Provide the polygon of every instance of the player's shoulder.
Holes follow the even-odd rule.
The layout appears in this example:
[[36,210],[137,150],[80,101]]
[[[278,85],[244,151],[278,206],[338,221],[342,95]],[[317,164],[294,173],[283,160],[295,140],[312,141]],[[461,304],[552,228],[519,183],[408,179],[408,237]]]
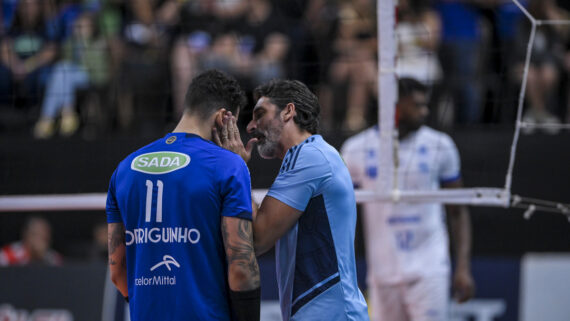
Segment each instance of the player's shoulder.
[[248,168],[245,162],[240,155],[212,143],[213,144],[209,144],[208,149],[210,152],[214,153],[217,160],[218,160],[219,168],[241,168],[243,167]]
[[316,163],[323,162],[327,161],[327,157],[331,152],[338,154],[338,152],[319,135],[313,135],[308,138],[302,143],[293,148],[296,148],[295,152],[299,153],[301,161],[307,161],[312,163]]
[[148,153],[155,151],[154,148],[156,145],[160,140],[161,139],[158,139],[154,141],[135,150],[128,155],[119,163],[118,168],[119,169],[124,166],[126,166],[130,167],[130,165],[134,158],[135,158],[143,154]]
[[334,148],[324,141],[320,135],[312,135],[299,144],[292,147],[288,150],[283,160],[280,173],[284,173],[296,169],[310,167],[315,168],[321,165],[324,165],[328,162],[327,157],[329,150]]
[[419,129],[418,133],[421,139],[438,145],[443,144],[453,148],[455,144],[452,138],[446,133],[437,130],[427,126],[423,126]]
[[248,172],[246,163],[241,156],[231,151],[219,146],[212,142],[207,140],[202,139],[200,149],[200,153],[204,156],[209,157],[214,160],[215,167],[218,174],[227,173],[227,175],[232,175],[236,173],[236,171],[246,171]]

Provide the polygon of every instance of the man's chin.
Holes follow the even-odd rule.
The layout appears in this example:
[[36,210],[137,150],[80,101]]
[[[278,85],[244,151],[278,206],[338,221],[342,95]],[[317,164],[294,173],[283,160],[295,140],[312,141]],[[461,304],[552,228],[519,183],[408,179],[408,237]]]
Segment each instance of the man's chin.
[[267,160],[273,159],[277,158],[274,156],[264,155],[260,153],[260,157]]
[[257,147],[258,154],[259,154],[261,158],[266,159],[272,159],[276,158],[275,153],[267,150],[264,148],[265,146],[258,144]]

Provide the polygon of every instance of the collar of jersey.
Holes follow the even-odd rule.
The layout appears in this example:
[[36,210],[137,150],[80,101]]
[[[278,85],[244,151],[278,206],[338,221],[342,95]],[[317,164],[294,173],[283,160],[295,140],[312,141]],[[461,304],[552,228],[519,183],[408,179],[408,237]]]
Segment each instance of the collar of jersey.
[[215,144],[211,141],[207,140],[196,134],[191,133],[177,132],[175,133],[170,133],[165,136],[165,139],[168,139],[168,137],[175,136],[178,138],[197,138],[202,140],[205,142],[213,144]]
[[[426,125],[423,125],[415,131],[408,134],[409,135],[400,141],[403,142],[408,141],[410,140],[417,135],[418,132],[422,130],[425,126]],[[378,134],[379,132],[379,128],[378,124],[377,124],[373,126],[373,128]],[[398,129],[396,128],[395,128],[396,130]]]
[[302,142],[297,145],[293,146],[290,149],[289,147],[288,153],[291,152],[291,153],[295,151],[297,148],[298,147],[315,140],[316,139],[322,139],[322,136],[318,134],[313,134],[315,135],[312,135]]

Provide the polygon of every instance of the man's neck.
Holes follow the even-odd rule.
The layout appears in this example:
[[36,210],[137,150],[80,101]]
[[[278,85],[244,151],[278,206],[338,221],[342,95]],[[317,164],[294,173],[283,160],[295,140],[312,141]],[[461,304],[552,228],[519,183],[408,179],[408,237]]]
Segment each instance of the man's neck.
[[408,137],[419,129],[420,128],[414,129],[412,129],[406,126],[404,126],[400,125],[398,128],[398,139],[401,140],[402,140]]
[[[313,134],[310,133],[304,130],[300,130],[297,126],[288,129],[288,133],[282,133],[283,140],[281,145],[283,146],[282,151],[280,152],[278,157],[282,160],[285,156],[288,150],[292,147],[300,144]],[[286,130],[287,126],[283,129]]]
[[186,113],[184,113],[181,119],[174,130],[171,132],[176,133],[188,133],[197,135],[207,140],[211,140],[212,139],[211,135],[211,131],[212,125],[209,121],[205,121],[195,116],[190,115]]

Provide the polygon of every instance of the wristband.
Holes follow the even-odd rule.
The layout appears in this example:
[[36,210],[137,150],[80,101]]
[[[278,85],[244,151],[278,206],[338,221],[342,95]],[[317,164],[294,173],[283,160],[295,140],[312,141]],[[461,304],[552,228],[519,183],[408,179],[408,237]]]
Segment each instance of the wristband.
[[239,321],[245,320],[250,321],[260,321],[260,302],[261,292],[259,286],[257,289],[245,291],[232,291],[230,288],[230,296],[232,308],[235,315]]

